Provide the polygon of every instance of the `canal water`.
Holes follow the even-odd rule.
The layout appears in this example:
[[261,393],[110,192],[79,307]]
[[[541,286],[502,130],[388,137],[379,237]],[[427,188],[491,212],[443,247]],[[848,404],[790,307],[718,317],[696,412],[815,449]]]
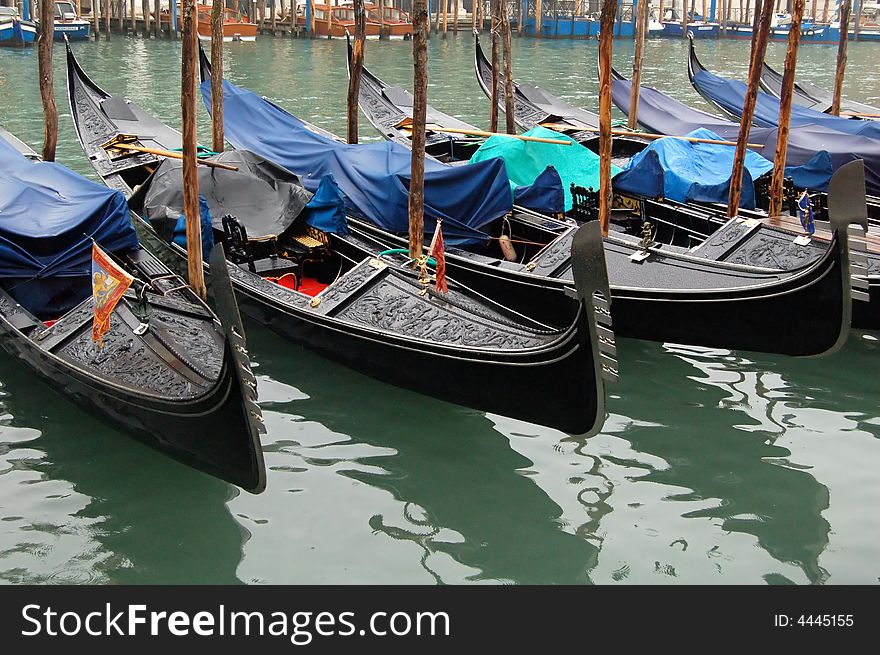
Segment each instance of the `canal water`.
[[[177,464],[111,429],[55,394],[8,356],[0,355],[0,581],[11,583],[324,583],[778,584],[877,583],[880,578],[880,345],[877,334],[852,332],[844,350],[825,359],[797,359],[620,339],[620,383],[609,387],[609,416],[601,434],[586,440],[495,415],[468,410],[383,384],[327,361],[249,323],[248,336],[268,432],[264,437],[269,488],[256,497]],[[253,44],[227,45],[227,77],[326,128],[344,134],[345,43],[261,37]],[[179,121],[179,43],[119,37],[74,46],[86,70],[106,89],[135,100],[171,124]],[[596,107],[596,42],[514,39],[514,74],[587,108]],[[488,126],[488,105],[474,79],[472,39],[464,34],[430,41],[430,100],[436,107],[480,126]],[[0,123],[36,147],[43,140],[35,51],[2,50],[0,54]],[[704,107],[687,81],[685,41],[653,40],[647,44],[644,80],[688,103]],[[880,105],[880,62],[875,45],[851,43],[846,86],[847,97]],[[368,42],[366,64],[386,81],[411,86],[410,43]],[[56,87],[61,115],[58,159],[83,174],[92,173],[75,140],[67,108],[62,47],[56,47]],[[745,78],[748,42],[699,42],[701,59],[713,70]],[[811,44],[800,49],[802,76],[827,88],[833,77],[835,47]],[[614,64],[624,72],[631,66],[632,43],[615,42]],[[781,67],[785,45],[770,43],[767,61]],[[210,143],[207,116],[201,109],[203,142]],[[376,137],[363,119],[359,130],[364,140]]]

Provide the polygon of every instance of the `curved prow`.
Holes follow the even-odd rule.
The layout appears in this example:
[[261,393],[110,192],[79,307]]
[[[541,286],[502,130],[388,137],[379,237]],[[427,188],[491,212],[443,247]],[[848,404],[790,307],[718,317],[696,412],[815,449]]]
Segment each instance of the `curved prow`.
[[689,31],[687,35],[688,41],[688,74],[689,80],[693,86],[694,84],[694,77],[696,73],[706,70],[699,60],[696,53],[694,39],[692,32]]
[[257,388],[256,379],[251,369],[244,330],[230,280],[223,245],[218,243],[212,249],[209,260],[211,274],[210,279],[210,287],[218,317],[225,333],[227,359],[232,370],[232,377],[235,387],[232,392],[239,394],[244,408],[249,438],[246,442],[247,458],[241,458],[250,464],[239,472],[235,483],[251,493],[260,493],[265,489],[266,483],[265,463],[260,439],[260,435],[266,432],[261,410],[257,403]]
[[474,35],[475,52],[474,50],[474,63],[475,71],[479,85],[486,96],[491,98],[491,89],[487,82],[486,75],[488,75],[488,79],[491,80],[491,64],[485,56],[481,48],[479,35],[475,30]]
[[571,248],[571,266],[577,294],[588,321],[591,340],[595,340],[598,345],[598,357],[594,358],[594,374],[597,387],[600,391],[597,395],[599,405],[597,409],[597,423],[589,433],[592,433],[599,429],[604,421],[604,386],[606,382],[616,382],[618,378],[618,362],[610,309],[611,301],[601,228],[598,221],[589,221],[580,226],[574,236]]
[[[828,205],[828,214],[844,265],[844,270],[849,274],[844,277],[846,295],[856,302],[869,302],[869,291],[866,246],[866,238],[868,226],[864,161],[859,159],[850,162],[840,167],[834,174],[829,183],[827,199]],[[845,338],[841,336],[837,347],[841,345]],[[849,285],[845,284],[849,277]]]
[[764,92],[775,97],[779,97],[782,84],[782,75],[775,70],[765,62],[762,63],[762,71],[759,80],[759,86]]
[[212,66],[209,58],[205,52],[200,40],[198,47],[199,59],[199,66],[200,82],[204,82],[211,77]]

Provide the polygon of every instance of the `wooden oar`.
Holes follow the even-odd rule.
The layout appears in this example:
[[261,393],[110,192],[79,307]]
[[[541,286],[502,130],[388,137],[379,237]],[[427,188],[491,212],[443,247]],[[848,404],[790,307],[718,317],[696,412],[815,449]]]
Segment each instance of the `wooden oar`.
[[[612,135],[619,136],[639,137],[651,140],[663,138],[667,138],[680,139],[695,143],[703,143],[730,146],[736,146],[736,142],[730,141],[707,139],[683,136],[674,136],[659,134],[620,130],[615,130],[611,130]],[[558,123],[542,123],[541,126],[558,131],[567,130],[583,131],[595,133],[599,132],[598,128],[587,126],[562,124]],[[759,149],[764,147],[763,144],[748,143],[747,147]]]
[[571,141],[528,136],[524,135],[513,134],[456,128],[444,128],[440,126],[432,124],[427,124],[426,129],[436,132],[488,137],[496,136],[514,138],[519,140],[568,146],[573,145]]
[[[179,152],[149,148],[132,144],[121,140],[117,137],[106,143],[101,146],[106,150],[116,149],[140,152],[154,155],[181,160],[183,159],[183,154]],[[239,167],[219,162],[215,162],[201,159],[197,159],[198,164],[215,168],[234,171],[238,171]]]
[[868,118],[880,118],[880,113],[862,113],[850,111],[841,111],[840,114],[850,116]]

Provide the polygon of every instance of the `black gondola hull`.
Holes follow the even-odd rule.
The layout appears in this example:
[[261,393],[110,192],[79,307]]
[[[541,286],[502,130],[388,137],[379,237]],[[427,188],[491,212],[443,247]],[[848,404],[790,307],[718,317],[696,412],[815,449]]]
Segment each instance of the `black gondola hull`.
[[[344,326],[316,315],[310,315],[272,297],[272,282],[260,290],[247,282],[249,275],[232,267],[230,271],[238,302],[243,314],[283,336],[332,360],[382,381],[451,402],[556,428],[572,434],[590,434],[604,422],[604,408],[598,400],[596,386],[584,383],[592,378],[583,374],[596,368],[584,311],[577,313],[577,303],[571,301],[571,328],[550,347],[527,351],[479,350],[465,351],[452,347],[444,347],[413,337],[410,341],[402,336],[382,334],[350,324]],[[137,227],[142,242],[173,269],[184,271],[187,263],[181,252],[157,236],[150,226],[141,221]],[[548,407],[557,407],[552,417],[547,417]]]
[[[0,346],[13,357],[24,364],[54,390],[94,416],[110,423],[148,445],[185,464],[254,492],[260,492],[265,485],[261,458],[241,435],[249,431],[248,420],[241,411],[243,400],[241,390],[228,366],[224,365],[218,381],[207,394],[189,401],[152,398],[109,384],[102,384],[80,368],[46,352],[20,333],[4,318],[0,318]],[[226,362],[230,361],[227,351]]]

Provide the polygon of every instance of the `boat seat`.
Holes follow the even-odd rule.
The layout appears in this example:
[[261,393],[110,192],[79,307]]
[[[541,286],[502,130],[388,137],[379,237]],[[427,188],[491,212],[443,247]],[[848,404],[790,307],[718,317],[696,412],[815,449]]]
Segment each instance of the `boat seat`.
[[117,96],[111,96],[101,101],[101,107],[106,116],[112,120],[116,121],[120,120],[133,121],[137,121],[136,117],[128,105],[125,99]]

